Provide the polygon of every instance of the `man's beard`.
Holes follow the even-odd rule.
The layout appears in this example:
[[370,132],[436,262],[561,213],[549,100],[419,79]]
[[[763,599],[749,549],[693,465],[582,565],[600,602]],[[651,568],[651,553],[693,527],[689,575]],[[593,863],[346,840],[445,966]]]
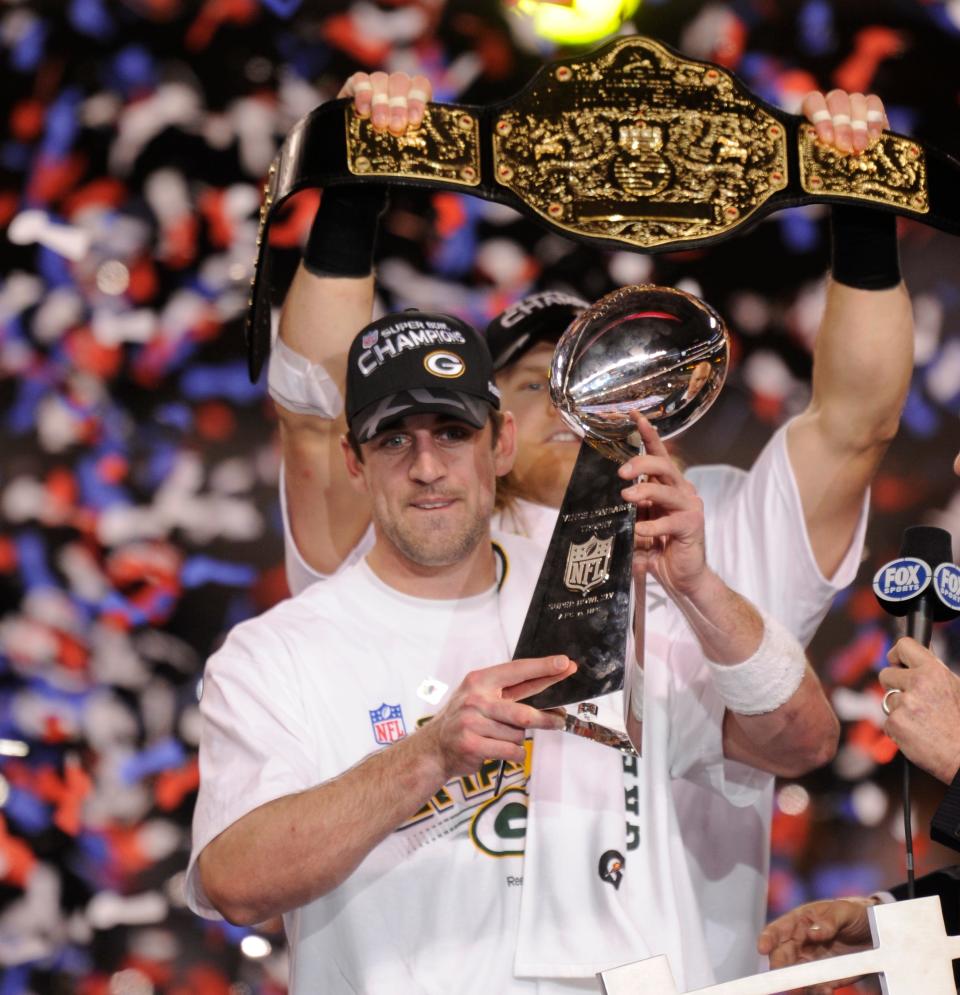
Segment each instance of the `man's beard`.
[[487,515],[478,514],[472,521],[464,523],[457,532],[442,528],[413,530],[400,521],[384,516],[379,523],[384,534],[394,547],[409,561],[423,567],[443,567],[452,565],[466,558],[489,534],[490,516],[493,510],[491,506]]

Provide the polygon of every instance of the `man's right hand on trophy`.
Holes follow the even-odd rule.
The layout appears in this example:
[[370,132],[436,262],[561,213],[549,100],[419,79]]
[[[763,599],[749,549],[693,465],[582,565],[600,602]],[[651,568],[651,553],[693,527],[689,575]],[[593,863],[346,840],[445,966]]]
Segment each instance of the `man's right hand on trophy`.
[[623,464],[618,471],[621,478],[638,482],[625,487],[621,492],[624,499],[636,505],[638,511],[635,529],[634,573],[649,570],[670,594],[685,596],[693,595],[707,571],[705,552],[703,503],[694,487],[684,476],[651,423],[640,412],[632,412],[633,419],[647,451]]
[[426,103],[432,99],[432,85],[427,77],[420,75],[411,76],[403,72],[388,73],[379,71],[372,73],[357,72],[350,76],[339,92],[338,98],[353,97],[355,112],[362,118],[370,118],[374,129],[380,131],[388,130],[395,135],[402,135],[409,129],[416,129],[422,121]]

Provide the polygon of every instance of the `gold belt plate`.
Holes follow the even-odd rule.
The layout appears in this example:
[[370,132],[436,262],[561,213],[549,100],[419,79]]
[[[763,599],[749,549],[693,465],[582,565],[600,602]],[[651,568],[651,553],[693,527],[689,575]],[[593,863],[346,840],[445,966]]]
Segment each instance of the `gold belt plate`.
[[817,141],[814,126],[804,123],[799,129],[799,148],[800,182],[803,189],[812,195],[833,194],[908,209],[921,215],[929,212],[926,160],[922,147],[917,143],[900,135],[884,132],[873,146],[856,155],[845,155]]
[[421,126],[401,136],[375,131],[368,119],[358,117],[349,107],[345,109],[347,164],[350,172],[356,175],[415,178],[454,183],[459,187],[477,186],[481,180],[479,122],[475,115],[458,108],[432,103],[427,105]]
[[758,106],[730,75],[715,67],[680,58],[649,38],[626,38],[594,55],[572,60],[538,76],[494,121],[494,178],[552,224],[575,233],[619,241],[642,249],[717,235],[741,223],[788,182],[787,138],[782,123]]

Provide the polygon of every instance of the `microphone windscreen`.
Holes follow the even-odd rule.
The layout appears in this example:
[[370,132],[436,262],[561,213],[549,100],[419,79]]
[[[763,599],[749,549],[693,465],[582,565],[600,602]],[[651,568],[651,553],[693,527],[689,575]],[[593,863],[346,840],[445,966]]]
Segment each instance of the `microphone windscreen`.
[[919,525],[906,528],[904,531],[899,555],[913,557],[923,560],[934,570],[939,564],[953,562],[951,534],[944,529],[934,526]]

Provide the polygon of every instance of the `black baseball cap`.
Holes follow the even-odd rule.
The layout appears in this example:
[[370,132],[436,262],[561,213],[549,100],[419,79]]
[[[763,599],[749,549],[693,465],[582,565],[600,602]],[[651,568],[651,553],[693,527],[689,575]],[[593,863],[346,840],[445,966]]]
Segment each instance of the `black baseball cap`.
[[485,341],[470,325],[451,315],[411,309],[386,315],[365,326],[354,339],[349,350],[345,402],[347,424],[358,442],[365,442],[406,415],[417,413],[446,413],[479,428],[486,423],[491,408],[500,409],[500,394],[493,382],[492,360]]
[[489,323],[485,332],[485,337],[493,359],[493,370],[498,371],[517,360],[539,341],[557,341],[575,317],[590,306],[588,302],[571,294],[557,290],[545,290],[527,296],[509,307]]

